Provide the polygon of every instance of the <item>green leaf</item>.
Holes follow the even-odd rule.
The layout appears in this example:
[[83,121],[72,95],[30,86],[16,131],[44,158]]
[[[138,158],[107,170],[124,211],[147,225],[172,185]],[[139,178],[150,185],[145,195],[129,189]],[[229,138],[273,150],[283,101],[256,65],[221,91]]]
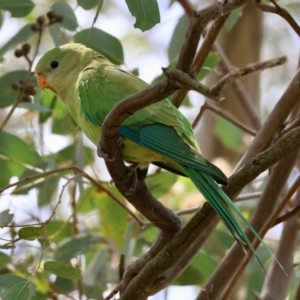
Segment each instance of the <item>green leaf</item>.
[[30,299],[30,291],[28,286],[28,282],[24,283],[22,282],[15,285],[11,288],[9,290],[4,297],[3,300],[25,300]]
[[83,9],[88,10],[92,9],[93,8],[99,3],[100,3],[102,7],[103,1],[104,0],[77,0],[78,5],[82,7]]
[[243,144],[243,132],[233,124],[223,118],[219,116],[216,116],[216,124],[215,131],[219,139],[223,144],[225,146],[232,149],[235,149]]
[[54,12],[63,16],[63,21],[60,23],[58,23],[62,25],[61,26],[71,31],[75,31],[77,29],[78,25],[78,23],[73,9],[66,3],[60,2],[61,3],[57,3],[53,4],[51,8]]
[[42,124],[46,122],[51,116],[57,100],[57,97],[51,93],[49,92],[43,92],[41,97],[40,104],[44,107],[48,108],[50,110],[47,112],[40,112],[39,117],[39,123]]
[[18,71],[14,71],[6,73],[2,76],[0,78],[0,87],[1,85],[0,94],[0,108],[4,108],[8,106],[13,104],[17,98],[19,93],[20,92],[12,89],[12,84],[16,82],[20,79],[25,79],[28,74],[28,72],[24,70],[16,70]]
[[159,232],[158,228],[154,227],[155,226],[150,226],[143,230],[143,233],[145,240],[149,242],[150,243],[152,243],[157,239]]
[[164,195],[168,192],[169,192],[171,188],[175,183],[179,177],[175,174],[170,172],[167,172],[163,171],[159,173],[146,179],[146,183],[148,188],[156,199]]
[[242,16],[242,8],[238,8],[234,10],[233,10],[226,21],[224,27],[225,25],[226,30],[229,31],[233,28],[238,21],[241,16]]
[[56,47],[58,47],[66,43],[68,41],[64,41],[62,38],[62,32],[60,23],[56,23],[49,26],[49,32],[51,36]]
[[28,226],[29,227],[24,227],[19,230],[18,233],[18,234],[21,239],[28,240],[34,240],[42,235],[43,235],[43,229],[42,227],[38,227]]
[[8,209],[3,211],[0,214],[0,227],[2,227],[8,225],[12,220],[14,216],[14,214],[10,214],[9,212],[10,210]]
[[[109,238],[114,240],[119,249],[123,249],[124,240],[124,236],[128,219],[127,212],[108,195],[104,191],[98,190],[94,187],[89,187],[91,188],[86,189],[79,200],[79,211],[82,212],[98,209],[101,217],[101,226],[105,235]],[[112,187],[105,183],[104,186],[121,200],[124,199],[120,195],[115,187]]]
[[183,15],[179,20],[176,26],[172,35],[171,41],[169,45],[168,52],[169,61],[171,62],[178,57],[180,49],[181,49],[187,30],[190,22],[187,16]]
[[205,77],[216,67],[217,67],[220,61],[220,55],[216,52],[210,52],[206,58],[200,71],[197,77],[199,79],[197,80],[201,80]]
[[81,43],[94,50],[102,54],[109,59],[112,63],[120,65],[124,63],[124,58],[123,49],[121,44],[119,40],[111,35],[99,29],[95,28],[86,29],[79,32],[75,34],[73,38],[74,42]]
[[9,256],[5,254],[2,252],[0,252],[0,271],[4,269],[5,267],[6,269],[6,265],[11,262],[11,256]]
[[24,17],[30,13],[34,7],[34,3],[30,0],[0,0],[0,9],[6,10],[10,12],[12,17],[18,17],[16,18]]
[[0,297],[2,297],[3,298],[8,291],[14,286],[21,283],[24,285],[27,283],[27,280],[24,278],[17,276],[13,274],[2,274],[4,275],[0,275]]
[[31,23],[26,25],[21,29],[20,29],[18,33],[17,33],[5,44],[4,44],[0,50],[0,57],[1,57],[8,51],[13,48],[18,44],[28,40],[32,35],[36,34],[36,32],[32,31],[31,26],[34,23]]
[[[76,155],[75,148],[75,144],[73,144],[57,152],[56,157],[56,162],[59,163],[69,161],[75,161],[75,153]],[[80,152],[81,158],[83,158],[83,161],[84,165],[88,165],[94,161],[94,152],[91,148],[85,147],[83,147]]]
[[44,112],[52,112],[52,110],[48,108],[43,106],[36,103],[32,103],[22,102],[24,103],[20,103],[18,107],[26,109],[33,111]]
[[48,177],[44,182],[39,185],[38,202],[39,207],[46,206],[44,205],[49,205],[55,192],[56,192],[59,180],[59,178],[57,177]]
[[[2,131],[0,134],[0,153],[17,161],[27,164],[31,165],[35,165],[36,163],[41,161],[41,158],[37,152],[32,144],[31,145],[27,143],[18,137],[14,135]],[[10,177],[15,176],[20,176],[24,172],[25,168],[22,166],[12,161],[2,161],[0,157],[0,170],[1,168],[0,177],[0,187],[5,186],[9,181]]]
[[71,259],[72,258],[85,253],[98,244],[103,240],[102,236],[94,234],[94,235],[79,234],[76,236],[67,238],[58,244],[57,249],[54,256],[56,260],[63,261],[67,261]]
[[64,222],[55,220],[52,220],[51,222],[46,225],[46,230],[47,238],[52,240],[50,241],[56,243],[57,243],[64,239],[69,237],[72,235],[73,231],[73,225],[68,222]]
[[44,264],[44,270],[52,273],[61,277],[73,280],[76,280],[80,278],[81,276],[81,271],[78,269],[64,263],[55,261],[49,261]]
[[134,17],[136,18],[136,22],[134,25],[135,28],[139,28],[143,31],[149,30],[150,29],[160,22],[160,17],[159,8],[156,0],[126,0],[127,5],[129,10]]

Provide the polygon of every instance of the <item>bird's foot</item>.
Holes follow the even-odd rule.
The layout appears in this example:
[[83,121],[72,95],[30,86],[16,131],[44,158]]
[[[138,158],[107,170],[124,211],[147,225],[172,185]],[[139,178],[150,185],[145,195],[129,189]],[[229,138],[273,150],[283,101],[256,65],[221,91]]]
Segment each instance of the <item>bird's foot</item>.
[[97,144],[97,155],[100,157],[106,159],[104,160],[112,161],[115,159],[113,158],[108,158],[107,152],[106,154],[102,148],[101,141],[101,140],[100,138]]
[[128,177],[132,180],[131,185],[129,189],[129,193],[132,192],[134,192],[136,189],[138,177],[137,179],[137,172],[136,172],[139,167],[139,163],[132,163],[131,165],[127,167],[128,169]]

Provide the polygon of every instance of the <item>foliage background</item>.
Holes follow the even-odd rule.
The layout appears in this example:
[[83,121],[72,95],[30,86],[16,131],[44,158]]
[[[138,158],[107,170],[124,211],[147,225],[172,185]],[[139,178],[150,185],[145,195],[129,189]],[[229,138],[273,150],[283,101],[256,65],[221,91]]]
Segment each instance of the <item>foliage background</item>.
[[[103,161],[95,156],[95,148],[81,133],[70,117],[65,107],[50,93],[37,89],[30,102],[24,102],[19,91],[12,90],[11,85],[25,78],[36,88],[35,78],[29,76],[27,59],[15,57],[14,50],[26,42],[32,46],[29,58],[33,60],[32,71],[39,57],[54,46],[65,43],[72,39],[85,43],[108,56],[112,61],[137,74],[147,82],[155,82],[161,74],[161,68],[170,65],[178,55],[188,24],[188,17],[180,1],[163,1],[159,3],[161,22],[154,27],[133,28],[136,21],[127,8],[130,2],[89,0],[85,1],[10,1],[0,0],[0,56],[2,60],[0,66],[0,170],[1,212],[0,216],[2,245],[0,255],[0,297],[7,299],[55,299],[57,295],[76,298],[100,299],[102,294],[118,282],[118,266],[120,255],[124,253],[127,265],[139,257],[152,245],[159,231],[151,225],[142,230],[137,222],[112,198],[116,198],[125,206],[134,211],[111,183]],[[251,49],[258,48],[261,60],[284,54],[291,58],[286,65],[265,71],[260,75],[250,75],[243,84],[247,87],[254,81],[260,82],[261,92],[257,89],[260,99],[255,101],[262,121],[266,118],[294,74],[298,57],[299,39],[291,28],[279,16],[265,14],[260,30],[264,32],[261,43],[247,45]],[[201,120],[195,129],[206,156],[215,161],[228,175],[251,142],[252,137],[219,117],[211,123]],[[173,286],[190,286],[195,298],[234,241],[225,227],[220,223],[204,246],[181,276],[172,282]],[[152,168],[146,182],[149,189],[164,205],[176,211],[182,211],[202,204],[204,200],[189,180],[164,171],[158,173]],[[257,262],[251,261],[231,299],[251,299],[253,290],[258,291],[262,289],[264,274]],[[63,22],[54,24],[43,30],[41,44],[38,39],[39,34],[31,30],[31,25],[36,22],[36,18],[51,10],[64,16]],[[180,108],[192,122],[205,98],[201,95],[191,92]],[[199,79],[214,80],[207,77],[222,72],[219,53],[213,51],[208,57]],[[267,171],[256,182],[243,189],[242,194],[260,192],[265,188],[268,177]],[[232,14],[225,27],[228,34],[234,30],[245,15],[245,9]],[[252,199],[238,205],[250,217],[258,199]],[[299,18],[299,4],[286,0],[284,7],[292,11],[294,18]],[[288,292],[292,300],[297,290],[297,272],[290,281]],[[265,265],[270,265],[270,258],[263,247],[258,253]],[[50,261],[62,262],[55,270],[45,263]],[[241,68],[251,61],[235,62],[233,68]],[[195,1],[194,5],[198,9],[209,4]],[[190,214],[183,214],[181,220],[184,225],[189,218]],[[208,139],[216,141],[210,148],[205,147]],[[238,49],[230,49],[236,56],[241,55]],[[149,1],[153,6],[149,11],[155,11],[155,1]],[[159,14],[153,13],[154,26]],[[82,277],[78,279],[77,269],[82,270]],[[7,123],[7,115],[15,108]],[[234,105],[228,108],[234,115]],[[138,213],[133,213],[147,223]],[[273,239],[269,245],[277,245]],[[34,56],[36,45],[39,51]],[[170,294],[168,299],[177,299]],[[165,293],[166,298],[172,289]],[[278,230],[274,235],[278,239]],[[71,264],[74,268],[68,269]]]

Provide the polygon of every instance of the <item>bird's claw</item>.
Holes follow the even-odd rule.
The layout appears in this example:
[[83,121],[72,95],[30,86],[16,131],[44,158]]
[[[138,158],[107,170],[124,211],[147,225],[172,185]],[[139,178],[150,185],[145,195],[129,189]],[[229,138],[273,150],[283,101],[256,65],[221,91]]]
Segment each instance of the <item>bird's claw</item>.
[[108,158],[108,155],[104,152],[102,148],[101,142],[99,139],[97,146],[97,155],[102,158],[103,158],[108,161],[112,161],[115,159],[113,158]]

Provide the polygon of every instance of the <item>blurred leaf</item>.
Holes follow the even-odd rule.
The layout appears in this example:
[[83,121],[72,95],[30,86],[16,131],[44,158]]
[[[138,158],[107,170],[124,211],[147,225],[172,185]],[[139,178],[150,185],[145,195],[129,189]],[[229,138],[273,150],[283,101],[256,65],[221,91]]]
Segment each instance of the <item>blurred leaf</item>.
[[224,146],[229,147],[227,148],[235,149],[243,144],[243,132],[233,124],[223,118],[219,116],[216,116],[216,123],[215,132],[217,136]]
[[168,52],[169,61],[171,62],[177,58],[179,54],[179,52],[182,46],[187,30],[189,26],[190,22],[189,18],[188,18],[185,13],[179,20],[176,26],[172,35],[171,41],[169,45]]
[[68,279],[58,276],[57,277],[55,281],[55,284],[61,291],[65,293],[69,293],[75,290],[76,288],[76,286],[72,280]]
[[0,9],[6,10],[10,12],[12,17],[18,17],[16,18],[24,17],[30,13],[34,7],[34,3],[32,1],[28,0],[0,0]]
[[28,282],[24,283],[22,282],[15,285],[11,288],[9,290],[5,295],[3,299],[4,300],[25,300],[30,299],[30,291],[28,286]]
[[44,270],[52,273],[61,277],[73,280],[76,280],[80,278],[81,276],[81,271],[78,269],[64,263],[55,261],[49,261],[44,264]]
[[153,226],[150,226],[143,230],[143,235],[146,241],[150,242],[148,243],[153,243],[157,238],[159,233],[159,229]]
[[57,190],[59,179],[59,177],[53,177],[47,177],[45,181],[40,184],[39,183],[38,190],[39,188],[38,199],[38,203],[39,207],[45,206],[50,204],[53,196],[54,194]]
[[73,230],[73,226],[71,223],[67,222],[60,221],[56,220],[52,220],[51,222],[46,225],[46,230],[47,238],[51,239],[51,242],[58,243],[58,242],[71,236],[72,236]]
[[103,1],[104,0],[77,0],[78,5],[82,7],[83,9],[88,10],[92,9],[93,8],[98,4],[100,3],[102,7]]
[[31,103],[23,102],[21,103],[20,103],[18,107],[27,109],[32,111],[45,112],[51,112],[52,110],[48,108],[35,103]]
[[44,92],[41,97],[41,99],[40,104],[44,107],[48,108],[50,110],[46,112],[40,112],[39,117],[39,123],[42,124],[46,122],[51,116],[57,100],[57,97],[51,93],[46,93]]
[[216,67],[217,67],[220,61],[220,55],[216,52],[211,51],[206,58],[200,71],[197,77],[199,79],[197,80],[202,80],[204,78]]
[[151,192],[155,198],[159,198],[169,192],[171,188],[175,183],[179,177],[175,174],[170,172],[168,172],[163,171],[153,176],[146,178],[146,183],[148,188]]
[[[76,145],[72,144],[71,145],[64,148],[58,152],[57,151],[56,158],[56,162],[59,163],[69,161],[74,161],[75,157],[75,146]],[[83,147],[81,152],[80,154],[84,160],[84,165],[88,165],[92,163],[94,159],[94,152],[91,148],[87,147]]]
[[199,284],[203,279],[202,275],[200,271],[194,267],[190,265],[183,271],[183,273],[172,282],[172,285],[178,285],[182,286],[189,285],[199,285]]
[[13,274],[2,274],[4,275],[0,275],[0,297],[2,297],[3,298],[8,291],[14,286],[18,284],[23,284],[23,285],[27,283],[27,280],[24,278],[17,276]]
[[226,21],[224,27],[225,25],[226,30],[229,31],[233,28],[238,21],[239,19],[242,15],[242,8],[238,8],[234,10],[230,13],[230,14]]
[[136,18],[136,22],[134,25],[135,28],[139,28],[143,31],[149,30],[150,29],[160,22],[160,17],[159,8],[156,0],[126,0],[127,5],[129,10],[134,17]]
[[3,13],[0,9],[0,29],[2,27],[3,21]]
[[96,235],[79,234],[76,236],[67,238],[58,244],[57,249],[54,256],[56,260],[63,261],[67,261],[76,256],[83,254],[88,251],[92,248],[97,244],[102,243],[103,239],[101,235]]
[[0,252],[0,271],[4,269],[5,268],[7,264],[11,262],[11,256],[9,256],[2,252]]
[[64,117],[58,117],[60,118],[55,117],[52,126],[52,133],[56,134],[65,135],[73,135],[81,130],[75,122],[70,113],[66,111],[66,113]]
[[0,227],[6,226],[7,225],[13,220],[14,214],[10,214],[9,212],[10,210],[9,209],[2,211],[0,214]]
[[95,253],[84,274],[83,279],[84,288],[83,289],[85,294],[88,299],[97,299],[101,300],[103,299],[102,295],[105,290],[106,283],[117,283],[116,276],[116,270],[112,267],[110,263],[111,259],[111,255],[106,251],[102,249],[98,249]]
[[[34,147],[34,146],[27,143],[18,137],[14,135],[2,131],[0,134],[0,141],[1,139],[0,148],[0,153],[6,156],[26,164],[33,165],[41,160],[41,158]],[[25,168],[18,164],[13,162],[7,161],[3,162],[0,158],[0,165],[1,169],[0,176],[0,183],[5,185],[8,183],[11,176],[20,176],[24,172]]]
[[21,239],[28,240],[34,240],[42,235],[43,235],[43,229],[42,227],[38,227],[28,226],[29,227],[24,227],[19,230],[18,233],[18,234]]
[[217,261],[214,260],[211,255],[208,254],[204,252],[199,252],[194,258],[191,263],[191,267],[192,266],[201,272],[203,278],[204,275],[204,282],[202,283],[206,282],[211,275],[217,267],[218,265]]
[[56,23],[49,26],[49,32],[53,40],[55,46],[58,47],[64,44],[65,44],[66,40],[65,42],[62,38],[62,34],[61,27],[60,23]]
[[71,31],[75,31],[77,29],[78,25],[78,23],[73,9],[66,3],[60,2],[61,3],[56,3],[52,5],[51,10],[55,11],[54,12],[63,16],[63,21],[60,23],[59,24],[63,27]]
[[117,203],[112,199],[104,192],[94,190],[94,194],[96,198],[97,204],[98,209],[99,207],[101,221],[104,231],[103,231],[108,238],[113,239],[116,244],[119,248],[119,249],[123,249],[124,241],[124,237],[128,216],[127,212]]
[[31,26],[34,23],[31,23],[24,26],[24,27],[19,30],[19,32],[14,35],[9,41],[4,44],[0,50],[0,57],[1,57],[8,51],[13,48],[20,43],[21,43],[28,40],[32,35],[36,34],[36,32],[32,31]]
[[20,79],[25,79],[28,73],[28,72],[24,70],[16,70],[18,71],[14,71],[6,73],[2,76],[0,78],[0,87],[1,85],[0,94],[0,108],[4,108],[8,106],[13,104],[16,100],[18,96],[19,93],[20,92],[12,89],[12,84],[16,82]]
[[191,263],[187,269],[176,279],[172,283],[172,284],[179,285],[203,285],[207,280],[219,264],[207,254],[203,252],[199,252],[193,259]]
[[112,63],[120,65],[124,63],[124,58],[123,49],[121,44],[119,40],[111,35],[99,29],[95,28],[86,29],[79,32],[75,34],[73,38],[74,42],[81,43],[94,50],[102,54],[109,59]]

